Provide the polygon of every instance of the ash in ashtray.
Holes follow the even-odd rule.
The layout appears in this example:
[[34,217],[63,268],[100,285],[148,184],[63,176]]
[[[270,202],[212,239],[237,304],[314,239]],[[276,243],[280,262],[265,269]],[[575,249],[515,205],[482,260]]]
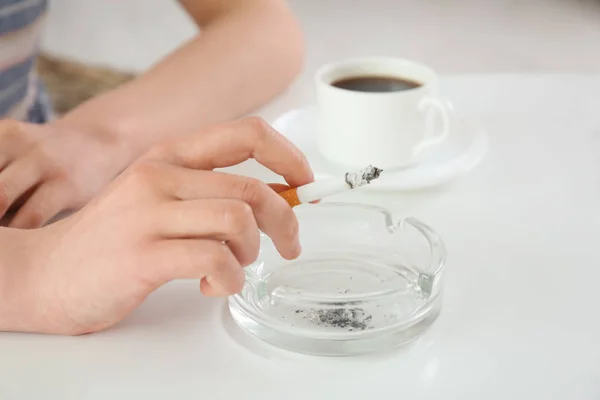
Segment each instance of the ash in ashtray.
[[[372,320],[372,315],[367,315],[362,308],[336,308],[332,309],[318,310],[313,309],[307,310],[303,318],[308,320],[318,325],[322,326],[345,329],[352,331],[356,330],[361,331],[370,327],[368,323]],[[305,312],[302,310],[296,310],[296,313]]]

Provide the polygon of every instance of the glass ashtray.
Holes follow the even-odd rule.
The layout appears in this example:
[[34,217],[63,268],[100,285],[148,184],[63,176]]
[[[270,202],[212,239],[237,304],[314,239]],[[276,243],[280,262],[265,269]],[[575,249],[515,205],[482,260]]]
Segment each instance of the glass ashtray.
[[389,210],[360,204],[323,202],[298,206],[295,210],[300,226],[301,256],[294,260],[286,260],[280,256],[269,237],[262,234],[260,252],[256,262],[246,268],[246,282],[243,291],[229,298],[229,307],[233,318],[241,327],[252,335],[275,346],[296,352],[315,355],[344,356],[389,350],[408,343],[420,336],[436,319],[440,311],[442,299],[443,270],[446,254],[442,239],[426,224],[412,217],[396,220]]

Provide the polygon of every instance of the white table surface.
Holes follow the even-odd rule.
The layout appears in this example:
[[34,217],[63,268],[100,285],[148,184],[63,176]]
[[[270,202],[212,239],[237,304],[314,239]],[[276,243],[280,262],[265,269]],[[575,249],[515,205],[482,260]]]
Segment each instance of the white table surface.
[[[582,40],[583,51],[569,50],[584,60],[579,64],[571,59],[560,66],[550,65],[551,50],[526,56],[539,60],[541,67],[528,70],[516,55],[511,62],[470,55],[472,61],[487,67],[462,70],[459,57],[450,61],[416,51],[410,54],[438,66],[445,74],[442,89],[468,117],[477,119],[489,132],[490,150],[483,163],[462,179],[446,187],[420,192],[379,195],[355,193],[337,199],[382,204],[426,221],[444,237],[448,251],[446,291],[443,311],[434,326],[415,344],[387,355],[337,359],[302,356],[278,350],[248,338],[229,320],[224,301],[201,298],[196,282],[175,282],[160,289],[128,319],[111,331],[77,338],[0,333],[0,399],[239,399],[486,399],[600,399],[600,291],[596,291],[600,276],[600,75],[590,74],[600,70],[596,58],[583,59],[590,43]],[[311,74],[322,61],[354,54],[351,42],[343,50],[324,40],[321,50],[309,54],[306,72],[286,94],[260,112],[269,119],[287,109],[312,102]],[[378,53],[402,54],[390,43],[383,45],[371,37],[357,44],[356,55],[375,47]],[[232,171],[270,179],[254,163],[248,163]],[[319,46],[307,18],[308,9],[299,9],[313,47]],[[457,52],[477,51],[477,37],[469,45],[459,42]],[[507,54],[520,42],[513,40],[497,46],[500,53]],[[489,74],[497,65],[516,74]],[[353,21],[378,26],[356,13]],[[453,24],[448,37],[462,35]],[[450,72],[481,73],[449,76]]]

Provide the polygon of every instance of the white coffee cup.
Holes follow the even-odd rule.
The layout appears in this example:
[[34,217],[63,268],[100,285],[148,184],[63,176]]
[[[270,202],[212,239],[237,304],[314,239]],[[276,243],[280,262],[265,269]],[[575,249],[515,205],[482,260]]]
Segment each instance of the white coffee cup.
[[[380,57],[352,59],[328,64],[318,70],[316,76],[318,115],[318,147],[323,156],[333,163],[359,168],[371,164],[382,169],[407,166],[417,163],[426,148],[442,143],[448,137],[451,109],[450,103],[438,99],[438,76],[432,68],[409,60],[393,58]],[[359,77],[375,77],[399,79],[420,84],[414,88],[398,91],[374,92],[348,90],[332,85],[345,78],[357,78]],[[431,111],[436,111],[439,116],[436,120],[437,129],[431,128],[430,119]]]

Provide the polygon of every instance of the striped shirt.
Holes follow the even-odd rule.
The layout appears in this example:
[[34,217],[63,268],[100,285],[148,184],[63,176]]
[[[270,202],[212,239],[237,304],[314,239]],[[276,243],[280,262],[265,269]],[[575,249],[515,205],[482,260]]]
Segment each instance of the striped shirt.
[[50,116],[48,104],[44,91],[35,72],[35,60],[38,53],[39,41],[48,4],[47,0],[0,0],[0,118],[9,118],[41,123],[46,122]]

